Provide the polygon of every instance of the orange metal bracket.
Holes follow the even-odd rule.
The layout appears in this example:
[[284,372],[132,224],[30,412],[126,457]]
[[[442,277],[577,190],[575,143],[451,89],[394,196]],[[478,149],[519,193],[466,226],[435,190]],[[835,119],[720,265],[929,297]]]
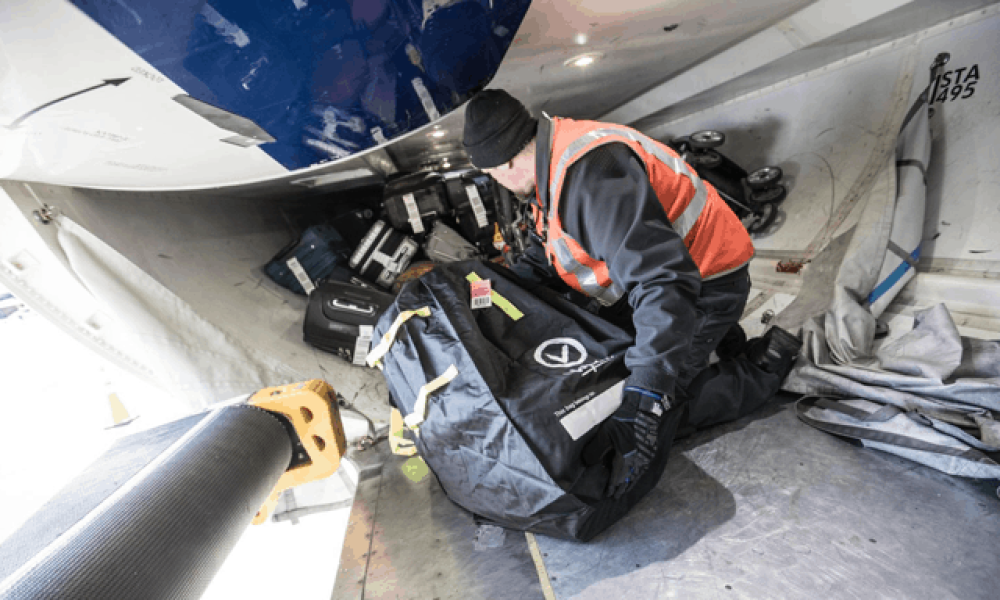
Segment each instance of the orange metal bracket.
[[346,450],[346,441],[335,393],[331,386],[323,380],[311,380],[304,382],[259,390],[247,401],[252,405],[268,411],[281,414],[292,423],[308,456],[308,461],[288,469],[278,481],[274,489],[254,518],[253,524],[262,524],[273,511],[283,491],[293,487],[328,477],[336,471]]

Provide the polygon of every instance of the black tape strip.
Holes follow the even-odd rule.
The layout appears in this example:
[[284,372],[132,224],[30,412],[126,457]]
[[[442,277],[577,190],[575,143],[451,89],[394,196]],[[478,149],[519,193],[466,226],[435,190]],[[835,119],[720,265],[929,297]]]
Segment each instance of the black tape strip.
[[857,420],[865,422],[884,422],[889,420],[897,415],[902,413],[902,411],[890,405],[884,406],[872,413],[853,407],[842,402],[823,397],[819,397],[815,404],[816,407],[831,410],[845,414]]
[[922,106],[928,102],[930,85],[927,86],[909,110],[900,128],[900,134],[904,131],[911,121],[915,116]]
[[914,167],[918,168],[921,172],[923,180],[924,185],[927,186],[927,181],[926,168],[924,164],[920,161],[915,159],[902,159],[896,161],[896,167]]

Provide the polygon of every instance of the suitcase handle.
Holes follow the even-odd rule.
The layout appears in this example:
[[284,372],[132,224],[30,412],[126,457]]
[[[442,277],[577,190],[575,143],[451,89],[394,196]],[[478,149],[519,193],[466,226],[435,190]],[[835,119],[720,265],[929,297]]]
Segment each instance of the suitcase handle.
[[349,302],[344,302],[339,299],[334,299],[330,301],[330,306],[336,309],[368,316],[369,315],[374,315],[376,308],[374,305],[366,304],[357,304]]

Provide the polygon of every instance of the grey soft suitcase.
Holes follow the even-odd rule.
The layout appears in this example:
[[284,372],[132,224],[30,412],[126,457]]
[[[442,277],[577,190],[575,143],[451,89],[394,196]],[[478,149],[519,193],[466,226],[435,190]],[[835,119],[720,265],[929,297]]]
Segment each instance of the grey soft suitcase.
[[430,259],[437,263],[455,262],[475,258],[479,254],[478,249],[451,228],[438,221],[434,225],[423,246],[425,252]]

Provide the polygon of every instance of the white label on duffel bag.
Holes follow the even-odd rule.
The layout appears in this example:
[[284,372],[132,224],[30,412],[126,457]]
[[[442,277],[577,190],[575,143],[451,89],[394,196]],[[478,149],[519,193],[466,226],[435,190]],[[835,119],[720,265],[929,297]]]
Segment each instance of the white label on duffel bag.
[[467,185],[465,188],[472,207],[475,218],[480,229],[484,229],[488,227],[489,223],[486,210],[481,198],[475,185]]
[[373,326],[369,325],[361,325],[359,328],[359,334],[357,338],[353,354],[353,365],[365,366],[367,357],[370,350],[373,333]]
[[315,290],[315,286],[302,266],[295,256],[286,261],[287,265],[300,284],[307,295],[311,294]]
[[588,401],[584,401],[580,406],[568,407],[571,412],[559,420],[573,440],[577,440],[611,416],[619,408],[621,401],[621,397],[625,382],[624,380]]
[[403,196],[403,202],[407,212],[409,222],[415,234],[423,233],[425,231],[415,198],[413,194],[410,193]]

